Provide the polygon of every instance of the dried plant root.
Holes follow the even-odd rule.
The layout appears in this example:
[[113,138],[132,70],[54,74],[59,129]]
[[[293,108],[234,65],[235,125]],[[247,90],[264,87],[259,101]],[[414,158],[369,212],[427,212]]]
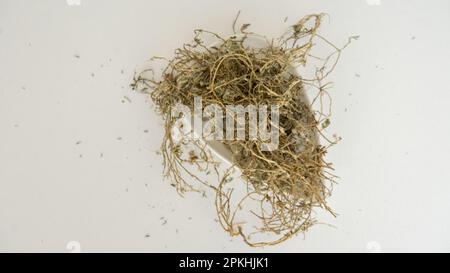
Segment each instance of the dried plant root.
[[[206,192],[211,191],[215,194],[215,205],[220,224],[231,236],[241,236],[248,245],[257,247],[277,244],[305,231],[316,222],[312,215],[314,209],[321,208],[334,214],[327,204],[335,178],[331,164],[323,161],[328,149],[337,142],[326,137],[323,131],[329,125],[330,109],[324,106],[326,100],[331,106],[331,100],[327,91],[329,84],[324,80],[334,68],[344,47],[337,48],[317,33],[324,14],[315,14],[304,17],[279,39],[267,41],[267,46],[260,48],[245,46],[249,37],[263,37],[247,31],[248,24],[242,25],[240,34],[225,38],[209,31],[197,30],[193,42],[177,49],[174,57],[170,59],[158,80],[148,70],[136,76],[132,87],[149,93],[165,121],[165,133],[161,149],[164,160],[165,175],[180,194],[190,191]],[[187,138],[175,140],[172,129],[179,117],[171,117],[171,109],[179,102],[192,108],[195,96],[201,96],[204,106],[214,103],[223,107],[227,105],[278,105],[280,110],[280,132],[278,149],[269,152],[261,150],[261,140],[225,140],[221,141],[233,153],[233,166],[223,171],[204,143]],[[331,45],[333,51],[315,71],[313,78],[307,78],[294,72],[296,66],[308,66],[308,59],[313,58],[311,51],[316,41]],[[202,38],[205,34],[217,40],[217,45],[212,47],[205,46]],[[239,182],[231,182],[232,170],[237,168],[240,172]],[[305,99],[307,89],[315,88],[315,94],[311,102]],[[249,226],[250,221],[238,217],[246,212],[257,220]],[[236,186],[245,186],[244,193],[236,199]],[[256,239],[260,234],[268,234],[270,239]],[[321,146],[320,141],[328,142]],[[212,177],[216,178],[215,182],[211,182]]]

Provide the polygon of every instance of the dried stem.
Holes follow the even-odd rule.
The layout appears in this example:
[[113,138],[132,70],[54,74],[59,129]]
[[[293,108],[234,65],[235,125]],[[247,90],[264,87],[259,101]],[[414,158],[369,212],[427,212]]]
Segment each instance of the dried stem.
[[[330,83],[325,83],[325,79],[335,67],[343,48],[338,48],[317,33],[323,14],[313,14],[303,18],[279,39],[273,40],[262,48],[255,48],[244,45],[250,33],[224,38],[213,32],[196,29],[193,44],[186,44],[175,51],[175,57],[170,59],[159,80],[141,74],[135,77],[134,88],[148,92],[165,120],[165,133],[161,149],[164,160],[165,174],[180,194],[190,191],[202,191],[197,187],[203,185],[216,194],[215,205],[220,224],[231,236],[241,236],[249,246],[261,246],[278,244],[306,230],[316,222],[311,216],[314,209],[320,207],[335,215],[325,201],[331,194],[331,188],[335,178],[331,164],[323,161],[328,148],[337,142],[327,139],[323,131],[328,125],[331,112],[331,98],[327,91]],[[204,107],[210,104],[221,105],[280,105],[280,130],[279,149],[269,152],[260,150],[261,140],[225,140],[221,141],[232,151],[234,165],[225,172],[219,171],[218,164],[203,144],[186,138],[181,141],[174,141],[172,130],[178,117],[171,117],[171,109],[179,102],[192,108],[195,96],[201,96]],[[293,71],[293,66],[306,65],[316,39],[331,46],[334,50],[332,54],[323,59],[323,66],[317,69],[314,79],[305,79]],[[234,201],[234,187],[230,185],[231,169],[236,167],[241,171],[242,182],[246,183],[247,195]],[[249,212],[258,219],[260,224],[252,228],[244,228],[245,224],[236,220],[241,211]],[[201,37],[204,33],[217,38],[218,46],[204,47]],[[305,87],[315,87],[317,92],[311,103],[305,100]],[[275,237],[267,241],[253,241],[253,237],[259,233],[271,234]],[[191,171],[188,165],[196,165],[208,178],[202,178]],[[246,203],[259,202],[257,208],[245,209]],[[329,102],[329,109],[324,113],[324,98]],[[328,143],[324,146],[319,143],[319,135]],[[210,176],[217,176],[217,183],[210,182]],[[248,28],[247,24],[241,27],[241,32]],[[236,32],[236,18],[232,30]],[[335,54],[334,63],[329,63]]]

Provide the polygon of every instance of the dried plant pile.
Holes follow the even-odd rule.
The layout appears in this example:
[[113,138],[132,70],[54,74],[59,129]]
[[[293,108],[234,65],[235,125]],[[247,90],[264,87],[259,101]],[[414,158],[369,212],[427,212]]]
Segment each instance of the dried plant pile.
[[[205,30],[196,30],[193,42],[177,49],[160,76],[156,77],[150,69],[136,76],[132,87],[149,93],[165,121],[165,133],[161,151],[164,158],[165,174],[180,194],[190,191],[212,190],[216,196],[215,203],[219,220],[223,228],[233,236],[241,236],[250,246],[260,246],[276,244],[306,230],[316,222],[312,216],[313,208],[322,208],[334,214],[325,201],[330,195],[334,178],[332,165],[323,160],[328,148],[338,142],[337,138],[331,140],[324,135],[323,131],[329,124],[331,100],[327,91],[329,84],[323,81],[334,68],[344,47],[337,48],[317,33],[324,14],[316,14],[304,17],[279,39],[267,40],[266,46],[258,48],[247,46],[245,41],[253,37],[264,37],[247,31],[249,25],[245,24],[233,36],[226,38]],[[195,96],[201,96],[204,108],[211,103],[224,107],[228,105],[279,105],[279,148],[271,152],[261,150],[261,140],[221,140],[233,153],[233,166],[224,172],[220,168],[204,142],[187,138],[176,140],[173,136],[173,128],[180,116],[172,116],[171,110],[179,102],[192,108]],[[239,183],[245,183],[246,193],[238,199],[233,198],[232,169],[237,167],[241,172]],[[314,77],[307,78],[295,72],[297,66],[307,66],[310,59],[320,60],[322,65],[315,69]],[[311,51],[317,40],[328,45],[334,50],[325,59],[312,56]],[[237,213],[247,211],[258,220],[252,227],[245,226],[246,220],[237,220]],[[207,35],[217,40],[215,47],[206,46],[201,38]],[[311,100],[306,99],[306,89],[315,90]],[[269,238],[259,239],[260,234],[269,234]],[[192,165],[199,169],[193,172]],[[246,203],[253,203],[246,209]],[[330,103],[326,108],[324,101]]]

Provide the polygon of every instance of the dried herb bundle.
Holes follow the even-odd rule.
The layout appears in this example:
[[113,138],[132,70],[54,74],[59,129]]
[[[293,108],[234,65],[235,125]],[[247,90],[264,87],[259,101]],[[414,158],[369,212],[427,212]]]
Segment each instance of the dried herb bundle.
[[[315,14],[304,17],[280,38],[271,40],[247,31],[249,25],[244,23],[239,32],[228,38],[203,30],[196,30],[194,41],[177,49],[157,80],[152,70],[147,70],[136,76],[132,85],[136,89],[149,93],[165,121],[165,133],[162,146],[162,154],[164,158],[165,174],[180,194],[190,191],[205,192],[204,187],[214,192],[218,217],[223,228],[233,236],[241,236],[251,247],[277,244],[307,229],[316,222],[312,216],[313,208],[319,207],[333,213],[326,203],[336,176],[331,175],[332,166],[323,160],[328,148],[336,143],[339,139],[329,140],[322,132],[328,126],[330,113],[325,113],[324,101],[332,102],[327,91],[329,84],[323,81],[334,68],[344,47],[337,48],[317,33],[324,14]],[[171,110],[179,102],[192,108],[195,96],[201,96],[204,107],[212,103],[224,108],[228,105],[278,105],[280,110],[279,127],[279,147],[274,151],[261,151],[261,140],[220,140],[233,153],[233,166],[221,171],[219,164],[207,147],[206,142],[188,138],[174,139],[173,129],[180,116],[172,116]],[[311,51],[316,39],[333,48],[332,53],[325,58],[312,57]],[[312,78],[303,77],[296,72],[297,66],[307,66],[310,59],[321,60],[321,66],[316,67]],[[256,37],[267,41],[264,47],[252,47],[247,45],[247,41]],[[206,35],[216,40],[215,46],[205,46],[202,38]],[[238,219],[238,214],[246,214],[257,219],[249,226],[250,220]],[[306,98],[306,89],[315,89],[315,94],[311,101]],[[236,167],[240,173],[238,182],[231,182]],[[237,188],[243,185],[244,189],[238,198]],[[319,138],[329,143],[321,146]],[[210,182],[212,177],[217,177],[217,182]],[[262,234],[270,235],[262,240]],[[200,172],[193,170],[192,166],[196,167]]]

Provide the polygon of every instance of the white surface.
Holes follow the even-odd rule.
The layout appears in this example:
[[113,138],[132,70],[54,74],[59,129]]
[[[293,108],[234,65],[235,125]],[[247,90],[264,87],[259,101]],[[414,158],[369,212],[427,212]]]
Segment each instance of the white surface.
[[[377,1],[356,0],[350,1],[117,1],[81,0],[81,6],[70,6],[64,1],[0,0],[0,251],[46,251],[67,252],[66,246],[81,246],[81,251],[193,251],[198,252],[217,251],[347,251],[364,252],[369,250],[394,251],[450,251],[450,157],[450,92],[448,82],[450,1],[382,1],[377,7]],[[261,249],[248,248],[239,238],[231,240],[214,221],[215,213],[210,201],[194,195],[182,200],[162,178],[161,157],[156,154],[162,137],[162,123],[144,96],[132,93],[128,88],[134,70],[153,55],[170,56],[175,48],[190,39],[194,28],[205,28],[224,34],[231,34],[231,23],[238,9],[242,9],[241,23],[251,22],[254,31],[275,37],[302,16],[314,12],[327,12],[331,21],[323,24],[322,33],[336,43],[344,43],[349,35],[361,35],[345,52],[333,76],[334,119],[329,131],[343,136],[343,142],[329,152],[328,159],[334,163],[341,179],[329,204],[341,215],[336,219],[320,214],[319,219],[336,227],[316,226],[306,234],[278,246]],[[129,97],[133,103],[121,102],[124,96]]]

